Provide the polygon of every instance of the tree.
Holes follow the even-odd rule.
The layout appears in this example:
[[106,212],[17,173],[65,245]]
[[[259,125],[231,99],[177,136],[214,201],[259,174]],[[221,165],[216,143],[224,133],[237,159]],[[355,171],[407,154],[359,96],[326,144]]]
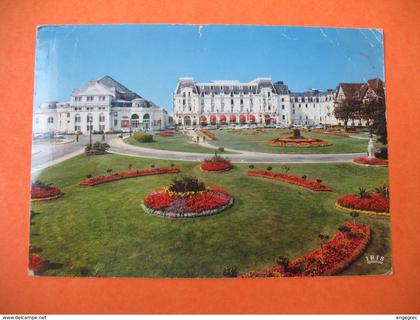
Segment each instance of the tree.
[[386,113],[385,102],[383,98],[377,98],[373,99],[369,99],[364,101],[361,113],[362,118],[368,122],[369,129],[371,134],[375,134],[378,138],[377,140],[383,144],[387,145],[387,134],[386,117]]
[[335,103],[334,112],[334,116],[338,119],[343,121],[344,125],[344,129],[347,130],[347,124],[350,119],[357,119],[359,116],[361,108],[361,102],[357,100],[349,99],[343,99],[345,100],[338,101]]

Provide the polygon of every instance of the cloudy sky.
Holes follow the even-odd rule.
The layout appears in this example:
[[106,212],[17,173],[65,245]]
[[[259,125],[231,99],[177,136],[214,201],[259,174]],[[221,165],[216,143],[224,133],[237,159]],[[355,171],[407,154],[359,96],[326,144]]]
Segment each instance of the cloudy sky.
[[292,91],[303,91],[310,88],[326,89],[335,87],[340,82],[360,82],[376,77],[384,79],[383,52],[383,32],[375,29],[352,29],[285,27],[240,26],[146,25],[85,25],[83,26],[47,26],[39,28],[37,36],[34,107],[38,107],[41,102],[50,100],[67,101],[73,89],[81,87],[89,81],[108,75],[142,96],[172,112],[171,95],[175,88],[179,77],[191,76],[200,82],[208,82],[212,80],[237,80],[248,82],[258,77],[271,77],[274,81],[283,80]]

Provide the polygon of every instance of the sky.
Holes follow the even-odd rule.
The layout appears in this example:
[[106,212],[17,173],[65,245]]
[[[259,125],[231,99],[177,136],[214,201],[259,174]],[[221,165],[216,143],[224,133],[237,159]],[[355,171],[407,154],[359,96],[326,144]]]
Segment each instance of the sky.
[[34,108],[46,101],[68,101],[73,90],[81,87],[89,81],[108,75],[143,97],[172,112],[172,94],[180,77],[192,77],[199,82],[208,82],[212,80],[236,80],[247,82],[259,77],[269,77],[276,81],[284,81],[292,92],[300,92],[310,88],[333,89],[341,82],[362,82],[372,78],[379,77],[384,80],[383,32],[377,29],[348,29],[269,26],[183,25],[80,25],[76,26],[43,26],[38,29],[36,50]]

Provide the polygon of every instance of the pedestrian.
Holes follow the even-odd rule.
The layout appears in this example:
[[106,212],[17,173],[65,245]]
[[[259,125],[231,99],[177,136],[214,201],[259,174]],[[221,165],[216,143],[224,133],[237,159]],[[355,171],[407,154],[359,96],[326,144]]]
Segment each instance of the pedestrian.
[[76,142],[80,141],[79,140],[79,136],[80,135],[76,134]]
[[199,136],[197,136],[197,143],[199,143]]
[[105,141],[105,133],[103,133],[102,136],[102,141]]

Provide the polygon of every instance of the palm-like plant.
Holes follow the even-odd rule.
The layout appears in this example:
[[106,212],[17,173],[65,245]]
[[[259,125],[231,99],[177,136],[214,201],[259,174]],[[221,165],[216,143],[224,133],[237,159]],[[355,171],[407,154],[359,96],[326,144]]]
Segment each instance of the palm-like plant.
[[356,223],[356,219],[359,215],[359,213],[355,211],[353,211],[349,214],[353,217],[353,224],[355,227]]

